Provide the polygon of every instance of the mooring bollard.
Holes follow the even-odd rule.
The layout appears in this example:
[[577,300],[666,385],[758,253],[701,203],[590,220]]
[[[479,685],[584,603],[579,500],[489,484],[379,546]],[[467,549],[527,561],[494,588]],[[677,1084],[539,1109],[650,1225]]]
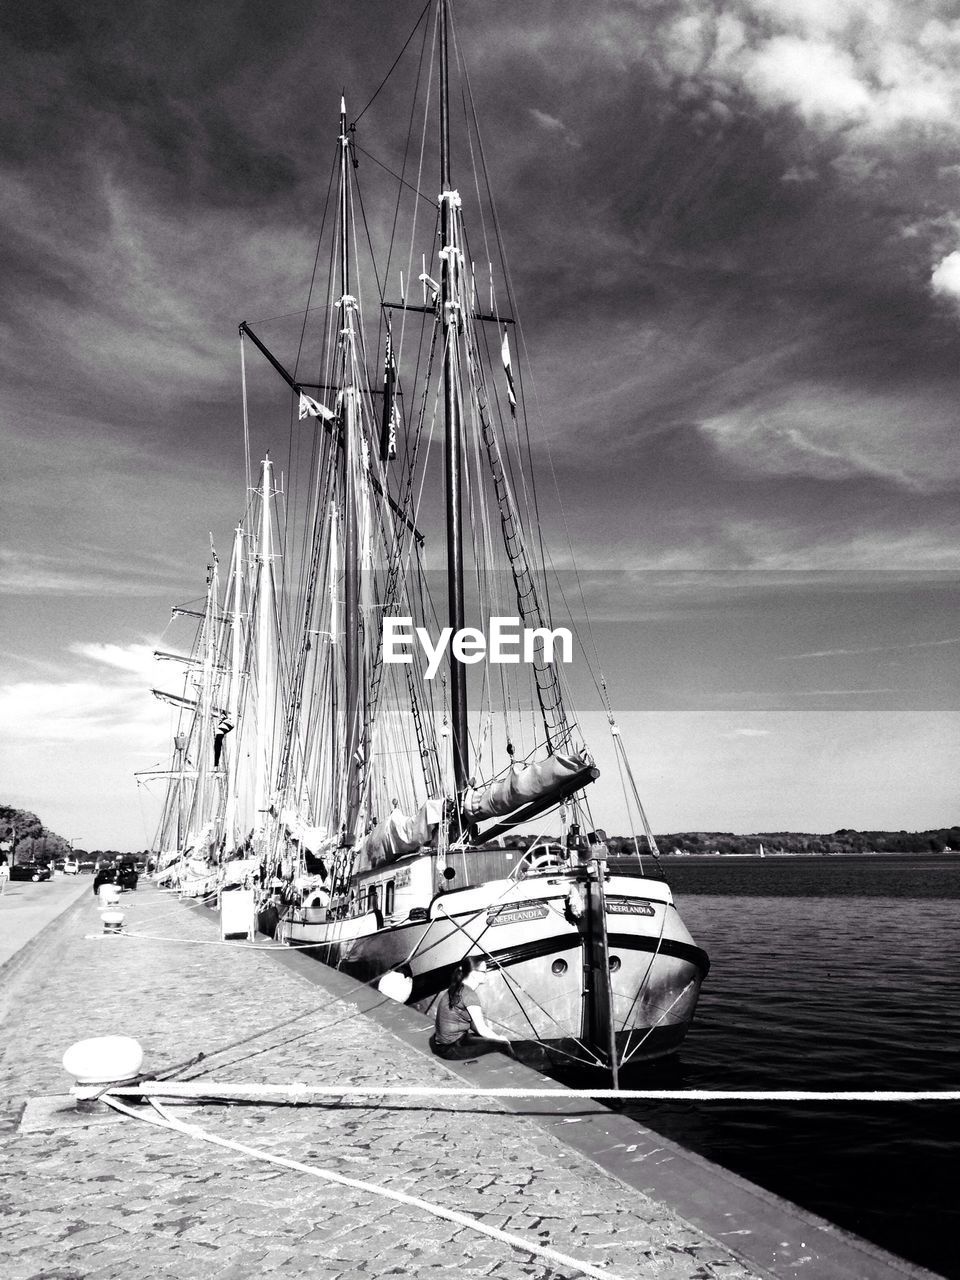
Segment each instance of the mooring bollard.
[[103,923],[103,932],[106,934],[118,934],[122,932],[122,927],[124,919],[124,914],[118,907],[109,907],[101,911],[101,919]]
[[134,1038],[122,1036],[108,1036],[88,1039],[72,1045],[63,1055],[62,1064],[65,1070],[76,1079],[70,1093],[77,1099],[78,1110],[91,1110],[100,1094],[111,1085],[134,1082],[139,1076],[143,1060],[143,1049]]

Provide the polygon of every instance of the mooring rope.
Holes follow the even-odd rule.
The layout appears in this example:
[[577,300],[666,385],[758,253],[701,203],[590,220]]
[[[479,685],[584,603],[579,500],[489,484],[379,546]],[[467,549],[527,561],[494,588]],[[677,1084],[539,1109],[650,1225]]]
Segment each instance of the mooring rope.
[[771,1090],[559,1088],[475,1087],[413,1086],[290,1083],[286,1084],[211,1084],[202,1086],[176,1082],[144,1081],[134,1085],[117,1085],[110,1091],[113,1096],[176,1098],[234,1101],[285,1098],[305,1102],[312,1097],[509,1098],[521,1099],[598,1100],[604,1099],[675,1102],[880,1102],[886,1103],[960,1101],[960,1090]]
[[129,1116],[239,1153],[254,1159],[266,1161],[297,1172],[392,1200],[485,1235],[523,1253],[539,1256],[599,1280],[626,1280],[606,1268],[600,1268],[537,1242],[533,1242],[482,1222],[475,1217],[369,1181],[352,1178],[265,1151],[209,1132],[199,1127],[179,1120],[154,1103],[160,1118],[135,1111],[119,1102],[109,1093],[100,1099],[113,1109]]

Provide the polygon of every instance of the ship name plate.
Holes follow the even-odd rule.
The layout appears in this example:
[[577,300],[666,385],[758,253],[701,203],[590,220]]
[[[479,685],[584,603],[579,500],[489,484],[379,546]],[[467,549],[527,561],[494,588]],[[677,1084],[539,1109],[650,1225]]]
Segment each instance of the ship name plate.
[[544,903],[534,903],[524,906],[511,906],[498,908],[487,914],[487,922],[489,926],[496,926],[527,922],[545,918],[548,914],[548,906]]
[[616,914],[630,914],[651,917],[655,915],[655,908],[650,902],[627,898],[611,897],[607,896],[606,903],[608,912]]

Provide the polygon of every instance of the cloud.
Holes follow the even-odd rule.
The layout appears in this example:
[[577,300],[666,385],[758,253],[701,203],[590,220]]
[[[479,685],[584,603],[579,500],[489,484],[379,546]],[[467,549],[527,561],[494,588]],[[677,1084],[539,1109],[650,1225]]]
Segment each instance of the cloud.
[[48,663],[51,678],[23,680],[9,683],[0,690],[0,718],[9,728],[8,738],[28,740],[90,741],[105,737],[139,736],[147,725],[152,729],[166,722],[166,713],[156,705],[149,692],[158,672],[152,644],[144,642],[127,644],[72,642],[66,651],[81,662],[60,661],[58,672]]
[[529,111],[535,122],[548,131],[561,133],[565,131],[565,127],[561,120],[551,115],[536,108],[531,107]]
[[[809,476],[829,482],[857,476],[872,476],[922,493],[936,492],[960,479],[960,441],[955,430],[951,388],[946,387],[887,392],[840,386],[835,388],[813,384],[792,386],[701,422],[701,430],[723,455],[750,471],[787,476]],[[925,438],[924,450],[911,450],[904,446],[919,422]]]
[[581,144],[577,137],[569,130],[562,120],[557,117],[531,106],[529,113],[535,122],[544,130],[561,138],[566,145],[575,149],[579,148]]
[[143,680],[152,682],[156,672],[156,662],[153,644],[127,644],[74,642],[69,645],[69,652],[116,670],[133,674]]
[[[99,211],[96,217],[64,200],[62,193],[51,198],[42,179],[31,183],[10,175],[0,187],[0,221],[12,230],[4,255],[36,266],[30,288],[11,287],[7,302],[19,319],[0,358],[14,372],[28,348],[39,345],[59,350],[60,372],[84,390],[94,368],[102,395],[129,397],[134,386],[146,417],[155,417],[158,407],[231,386],[235,370],[225,358],[224,340],[233,341],[238,303],[237,282],[269,281],[274,300],[284,310],[303,302],[303,286],[292,265],[307,258],[309,240],[275,228],[264,232],[244,210],[197,209],[187,222],[150,202],[149,194],[122,180],[109,160],[86,197]],[[231,270],[222,271],[224,245],[230,245]],[[37,290],[38,275],[46,286]]]
[[775,522],[767,515],[758,515],[749,520],[732,516],[723,524],[723,546],[741,548],[740,564],[759,570],[782,571],[838,570],[883,571],[956,571],[960,566],[960,549],[956,519],[939,523],[931,521],[922,527],[875,527],[860,529],[826,525],[816,519],[805,520],[795,516]]
[[849,53],[826,44],[784,35],[770,40],[749,57],[743,57],[743,83],[758,97],[768,102],[794,105],[807,119],[840,122],[865,116],[871,103],[869,91],[858,77],[854,60]]
[[[745,89],[766,106],[794,108],[812,127],[850,130],[847,143],[862,144],[904,126],[949,127],[955,121],[959,90],[953,73],[959,27],[880,0],[849,0],[833,4],[815,0],[745,0],[737,18],[683,5],[658,25],[657,53],[676,74],[719,77],[721,83]],[[690,61],[692,50],[699,50],[699,60]]]
[[931,275],[931,287],[934,293],[950,300],[960,307],[960,251],[953,251],[941,259],[935,266]]
[[0,594],[23,596],[47,595],[56,596],[146,597],[167,594],[178,580],[169,572],[158,577],[155,565],[149,574],[145,573],[143,563],[135,558],[110,565],[82,555],[78,557],[66,549],[62,556],[15,549],[0,549]]
[[872,653],[891,652],[903,650],[935,648],[960,644],[960,636],[928,641],[906,642],[900,644],[826,649],[793,654],[777,655],[782,660],[793,660],[840,656],[849,656]]

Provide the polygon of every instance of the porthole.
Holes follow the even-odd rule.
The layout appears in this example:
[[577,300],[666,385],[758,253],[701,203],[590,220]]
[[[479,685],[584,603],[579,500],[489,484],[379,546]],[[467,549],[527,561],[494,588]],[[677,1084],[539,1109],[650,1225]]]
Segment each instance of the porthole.
[[568,966],[567,962],[563,958],[559,958],[554,960],[551,966],[552,973],[557,976],[560,976],[567,972]]
[[611,973],[615,973],[619,971],[621,967],[621,959],[617,956],[611,956],[609,959],[609,969]]

